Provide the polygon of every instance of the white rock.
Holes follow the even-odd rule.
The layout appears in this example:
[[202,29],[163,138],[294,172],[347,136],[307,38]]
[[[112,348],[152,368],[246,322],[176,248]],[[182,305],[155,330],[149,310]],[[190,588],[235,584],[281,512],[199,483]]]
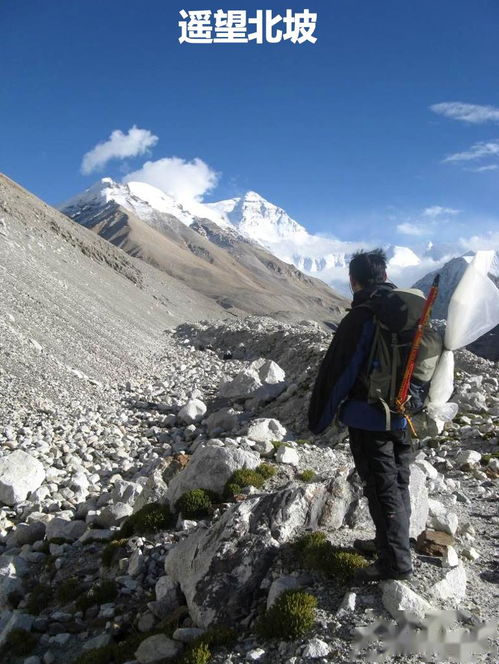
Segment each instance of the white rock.
[[135,550],[130,557],[128,567],[128,574],[133,577],[138,575],[141,572],[144,565],[144,556],[139,548]]
[[267,609],[269,609],[280,595],[287,590],[296,589],[300,588],[301,584],[296,577],[287,576],[283,576],[274,580],[270,586],[267,598]]
[[275,384],[285,381],[285,372],[275,361],[262,358],[257,359],[250,364],[250,368],[256,370],[262,383]]
[[441,601],[449,601],[450,603],[457,604],[463,600],[466,595],[466,589],[467,579],[466,572],[463,565],[461,563],[446,573],[444,577],[432,587],[432,594]]
[[183,643],[189,643],[203,634],[206,631],[200,628],[188,627],[184,628],[178,628],[173,632],[172,638]]
[[385,608],[396,621],[404,618],[409,618],[413,621],[421,624],[426,616],[436,611],[427,601],[416,593],[408,586],[401,581],[393,580],[381,582],[382,592],[382,603]]
[[482,454],[477,451],[473,450],[462,450],[458,455],[456,459],[456,463],[458,467],[469,466],[477,465],[480,462]]
[[77,520],[71,520],[61,517],[54,517],[47,525],[46,532],[46,536],[49,542],[54,539],[61,538],[69,542],[73,542],[83,535],[87,528],[87,524],[83,521]]
[[233,379],[223,383],[219,389],[219,394],[222,396],[227,398],[238,399],[249,397],[255,395],[262,386],[262,383],[256,370],[247,368],[238,373]]
[[415,465],[417,466],[431,479],[436,479],[439,474],[438,470],[432,466],[426,459],[416,460]]
[[178,411],[178,418],[187,424],[190,424],[201,420],[203,416],[206,413],[207,407],[205,403],[198,399],[191,399]]
[[277,449],[276,456],[276,461],[296,466],[300,465],[299,464],[300,458],[298,453],[295,449],[290,447],[286,445],[282,445]]
[[259,661],[266,653],[265,649],[260,648],[256,648],[249,651],[246,655],[246,661]]
[[233,408],[225,407],[209,415],[206,422],[208,432],[211,433],[218,429],[221,431],[230,431],[237,425],[238,419],[237,413]]
[[311,639],[306,643],[302,653],[303,658],[308,658],[315,659],[328,656],[331,650],[329,645],[324,641],[316,637]]
[[344,596],[339,608],[335,614],[339,617],[354,612],[356,607],[356,602],[357,596],[355,592],[348,591]]
[[452,535],[456,533],[458,525],[458,518],[456,514],[445,507],[445,505],[440,502],[433,499],[429,499],[429,518],[427,524],[430,527],[436,530],[440,530],[448,533]]
[[451,568],[456,567],[459,563],[459,558],[456,549],[452,545],[448,545],[445,549],[442,558],[442,567]]
[[150,637],[141,642],[135,653],[135,657],[140,664],[153,664],[166,658],[170,658],[179,655],[183,648],[182,644],[173,640],[162,634],[158,634]]
[[418,535],[425,529],[429,511],[428,500],[428,493],[426,485],[426,475],[424,471],[413,463],[410,466],[410,473],[409,488],[411,509],[410,528],[409,534],[411,538],[417,539]]
[[474,561],[478,559],[480,554],[478,552],[474,547],[463,547],[461,550],[462,555],[468,559],[472,561]]
[[25,452],[21,450],[17,450],[4,457],[0,458],[0,502],[12,506],[25,500],[30,492],[37,490],[45,479],[45,472],[41,462]]
[[251,421],[248,426],[247,437],[258,442],[270,442],[273,440],[281,441],[286,434],[286,430],[277,419],[271,418],[256,418]]
[[244,450],[233,447],[225,447],[210,445],[198,446],[185,468],[173,477],[168,486],[166,497],[173,508],[175,502],[184,492],[197,488],[201,488],[221,493],[227,481],[235,470],[241,468],[255,469],[260,463],[260,457],[258,453]]
[[490,469],[496,472],[499,472],[499,460],[498,458],[492,457],[489,461],[488,465],[486,466]]
[[155,587],[155,592],[156,600],[160,601],[169,595],[175,593],[177,584],[171,577],[167,575],[163,575],[157,580]]

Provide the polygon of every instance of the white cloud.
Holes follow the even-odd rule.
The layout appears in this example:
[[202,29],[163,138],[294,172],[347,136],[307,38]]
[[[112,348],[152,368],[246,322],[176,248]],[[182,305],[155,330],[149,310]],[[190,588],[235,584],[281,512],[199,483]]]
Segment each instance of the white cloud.
[[499,139],[491,141],[475,143],[468,151],[461,152],[450,155],[443,160],[445,162],[456,162],[478,160],[489,157],[495,157],[499,156]]
[[480,167],[467,169],[468,171],[478,173],[497,170],[499,167],[497,164],[490,164],[492,165],[482,166]]
[[129,158],[144,154],[157,143],[159,139],[148,130],[138,128],[134,125],[126,134],[119,130],[114,130],[106,141],[99,143],[83,156],[81,167],[81,172],[86,175],[103,168],[111,159],[122,159]]
[[198,157],[190,161],[176,157],[168,157],[153,161],[148,161],[138,170],[128,174],[123,180],[124,182],[135,181],[145,182],[158,188],[177,199],[183,202],[193,201],[200,202],[204,194],[214,189],[218,182],[219,174]]
[[408,222],[403,222],[405,223],[398,224],[396,228],[397,232],[408,235],[415,236],[419,236],[427,234],[428,230],[426,227],[421,226]]
[[459,214],[460,210],[440,206],[436,205],[437,206],[432,206],[427,208],[423,210],[423,216],[428,217],[432,219],[443,216],[454,216]]
[[499,231],[490,231],[481,235],[477,235],[466,238],[460,238],[459,243],[463,248],[465,250],[469,250],[476,251],[484,249],[489,250],[493,249],[495,250],[499,250]]
[[499,123],[499,108],[488,105],[478,105],[460,102],[445,102],[432,105],[430,109],[436,113],[452,119],[458,120],[472,124],[480,124],[488,122],[494,122]]

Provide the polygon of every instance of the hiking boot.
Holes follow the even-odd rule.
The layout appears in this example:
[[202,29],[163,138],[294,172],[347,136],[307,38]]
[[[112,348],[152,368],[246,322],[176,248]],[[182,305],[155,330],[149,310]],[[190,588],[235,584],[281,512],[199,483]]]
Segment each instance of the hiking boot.
[[353,581],[358,584],[381,581],[382,580],[408,580],[412,575],[412,570],[402,573],[389,571],[379,567],[376,563],[372,564],[357,570],[354,575]]
[[361,553],[366,554],[371,556],[376,554],[376,545],[374,539],[365,540],[359,539],[355,539],[353,543],[353,547]]

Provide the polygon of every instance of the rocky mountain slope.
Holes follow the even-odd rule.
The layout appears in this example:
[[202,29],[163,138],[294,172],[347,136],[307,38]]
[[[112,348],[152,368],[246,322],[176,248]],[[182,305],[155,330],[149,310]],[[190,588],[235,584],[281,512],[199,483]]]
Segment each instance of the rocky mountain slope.
[[[284,321],[268,316],[231,316],[212,300],[71,221],[2,176],[0,180],[0,252],[0,661],[10,664],[306,664],[352,663],[381,657],[383,651],[374,634],[392,635],[383,649],[404,664],[445,661],[449,655],[462,661],[493,664],[497,661],[498,501],[499,461],[499,408],[497,366],[466,351],[456,352],[458,418],[439,435],[423,435],[415,441],[410,483],[413,579],[356,586],[351,572],[368,561],[352,553],[353,539],[373,536],[373,529],[343,428],[329,427],[320,437],[307,431],[307,406],[316,372],[332,337],[314,320]],[[202,220],[194,233],[232,257],[234,232]],[[114,222],[105,228],[120,235],[123,224],[145,222],[110,200]],[[440,652],[423,654],[425,643]],[[435,620],[443,620],[445,629],[435,629]]]
[[90,231],[72,222],[4,176],[0,175],[0,295],[2,313],[0,317],[2,361],[0,371],[0,412],[9,412],[15,400],[31,409],[35,400],[42,398],[70,401],[73,393],[88,391],[102,394],[109,382],[144,367],[148,355],[160,347],[164,328],[182,321],[224,316],[224,309],[208,298],[169,276],[130,256]]
[[[343,431],[331,428],[318,438],[309,436],[304,423],[311,382],[331,337],[315,324],[280,323],[268,318],[250,317],[245,321],[203,321],[170,328],[150,373],[113,386],[104,401],[82,402],[76,396],[73,410],[11,411],[0,426],[0,646],[9,664],[60,664],[97,662],[242,664],[248,662],[295,664],[363,661],[380,655],[380,646],[368,636],[381,620],[392,637],[392,649],[397,628],[421,635],[418,645],[406,638],[396,660],[406,663],[445,661],[449,651],[423,656],[424,630],[435,610],[452,610],[446,638],[435,645],[452,649],[458,630],[469,635],[473,661],[485,664],[496,662],[498,570],[496,556],[499,520],[496,511],[499,460],[490,455],[498,450],[497,425],[499,417],[496,366],[465,352],[458,353],[457,397],[461,416],[439,436],[418,440],[411,469],[411,493],[414,578],[360,587],[351,580],[351,567],[327,565],[336,548],[348,554],[354,538],[372,536],[372,527]],[[324,566],[311,565],[296,544],[313,531],[323,532]],[[291,621],[288,597],[303,607]]]
[[100,183],[61,206],[63,212],[82,225],[93,230],[130,254],[144,260],[214,300],[227,310],[235,314],[246,313],[270,315],[289,320],[311,319],[331,323],[336,323],[346,302],[322,281],[305,275],[293,266],[282,261],[259,244],[228,225],[220,226],[209,220],[187,215],[183,208],[162,192],[142,183],[131,182],[126,185],[120,185],[105,177]]

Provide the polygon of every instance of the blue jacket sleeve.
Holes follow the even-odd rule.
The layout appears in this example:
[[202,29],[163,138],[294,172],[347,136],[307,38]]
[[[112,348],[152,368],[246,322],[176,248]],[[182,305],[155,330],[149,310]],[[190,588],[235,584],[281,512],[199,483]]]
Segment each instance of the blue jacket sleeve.
[[318,434],[325,430],[331,423],[340,405],[347,397],[357,378],[370,349],[374,332],[374,326],[371,315],[364,309],[352,309],[341,322],[323,359],[313,388],[308,411],[308,425],[311,433]]

